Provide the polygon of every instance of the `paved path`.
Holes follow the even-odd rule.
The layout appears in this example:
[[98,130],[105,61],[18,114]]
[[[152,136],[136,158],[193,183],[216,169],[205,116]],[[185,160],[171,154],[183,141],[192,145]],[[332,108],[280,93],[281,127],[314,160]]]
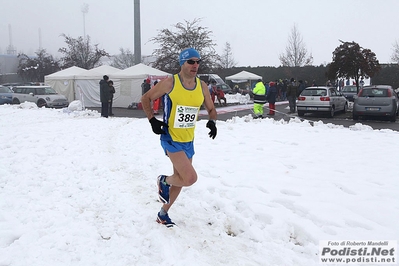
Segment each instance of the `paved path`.
[[[353,126],[357,123],[361,123],[365,125],[368,125],[374,129],[389,129],[399,131],[399,119],[394,123],[384,120],[372,119],[353,121],[351,111],[346,113],[337,113],[334,118],[330,118],[326,115],[307,114],[299,119],[306,120],[312,124],[317,121],[322,121],[325,123],[332,123],[337,125],[341,125],[345,127]],[[236,116],[241,117],[251,114],[253,114],[253,106],[252,102],[247,104],[233,104],[226,106],[220,107],[216,104],[218,115],[218,120],[225,121]],[[292,118],[299,118],[296,114],[290,115],[287,101],[285,101],[276,103],[276,114],[272,117],[278,121],[282,119],[286,121],[290,120]],[[146,118],[146,116],[142,110],[136,110],[124,108],[112,108],[116,117]],[[207,114],[206,110],[200,110],[199,119],[207,119]],[[268,104],[265,104],[264,111],[265,117],[268,112]],[[88,109],[100,111],[101,108],[88,108]]]

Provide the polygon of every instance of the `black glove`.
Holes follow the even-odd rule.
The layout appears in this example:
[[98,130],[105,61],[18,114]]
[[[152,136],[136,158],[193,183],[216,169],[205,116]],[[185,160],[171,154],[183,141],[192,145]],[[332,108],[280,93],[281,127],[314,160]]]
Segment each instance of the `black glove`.
[[214,121],[215,120],[209,120],[206,125],[206,127],[210,129],[210,132],[208,133],[209,137],[213,139],[215,138],[217,134],[217,130],[216,125]]
[[152,129],[155,134],[166,134],[166,133],[162,128],[162,127],[167,128],[168,126],[167,124],[162,121],[159,120],[154,117],[152,117],[149,121],[151,124]]

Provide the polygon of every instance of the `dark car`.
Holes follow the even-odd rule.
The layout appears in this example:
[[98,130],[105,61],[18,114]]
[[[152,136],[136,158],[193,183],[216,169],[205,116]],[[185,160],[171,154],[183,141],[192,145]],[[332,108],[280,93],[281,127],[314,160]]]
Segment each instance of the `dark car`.
[[357,95],[358,91],[357,90],[357,86],[355,85],[347,85],[346,87],[345,85],[341,91],[342,93],[348,101],[353,102],[354,100],[354,95]]
[[5,86],[0,86],[0,105],[5,104],[12,104],[12,100],[13,92],[9,87]]
[[391,86],[387,85],[375,85],[371,86],[366,86],[360,90],[359,94],[354,97],[353,114],[353,119],[356,120],[361,116],[385,117],[389,117],[390,121],[395,122],[398,115],[399,103],[398,96]]

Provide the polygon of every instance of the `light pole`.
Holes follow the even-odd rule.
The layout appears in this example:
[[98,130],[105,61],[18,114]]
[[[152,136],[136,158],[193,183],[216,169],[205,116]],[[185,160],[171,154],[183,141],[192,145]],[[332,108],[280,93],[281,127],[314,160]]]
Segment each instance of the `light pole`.
[[135,59],[134,60],[135,64],[137,64],[141,63],[141,39],[140,20],[140,0],[134,0],[134,55]]
[[87,14],[89,9],[89,7],[87,3],[84,3],[81,8],[81,10],[83,14],[83,27],[84,33],[83,37],[85,41],[86,40],[86,36],[85,23],[85,14]]

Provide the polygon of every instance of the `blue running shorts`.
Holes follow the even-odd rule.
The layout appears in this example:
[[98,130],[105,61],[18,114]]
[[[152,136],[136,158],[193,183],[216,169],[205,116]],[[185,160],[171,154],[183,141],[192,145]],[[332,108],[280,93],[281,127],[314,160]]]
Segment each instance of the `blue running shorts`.
[[161,146],[162,146],[164,150],[166,155],[167,155],[167,151],[171,153],[182,151],[184,151],[186,155],[189,159],[191,159],[195,153],[194,150],[194,148],[193,141],[189,142],[175,142],[171,140],[161,140]]

